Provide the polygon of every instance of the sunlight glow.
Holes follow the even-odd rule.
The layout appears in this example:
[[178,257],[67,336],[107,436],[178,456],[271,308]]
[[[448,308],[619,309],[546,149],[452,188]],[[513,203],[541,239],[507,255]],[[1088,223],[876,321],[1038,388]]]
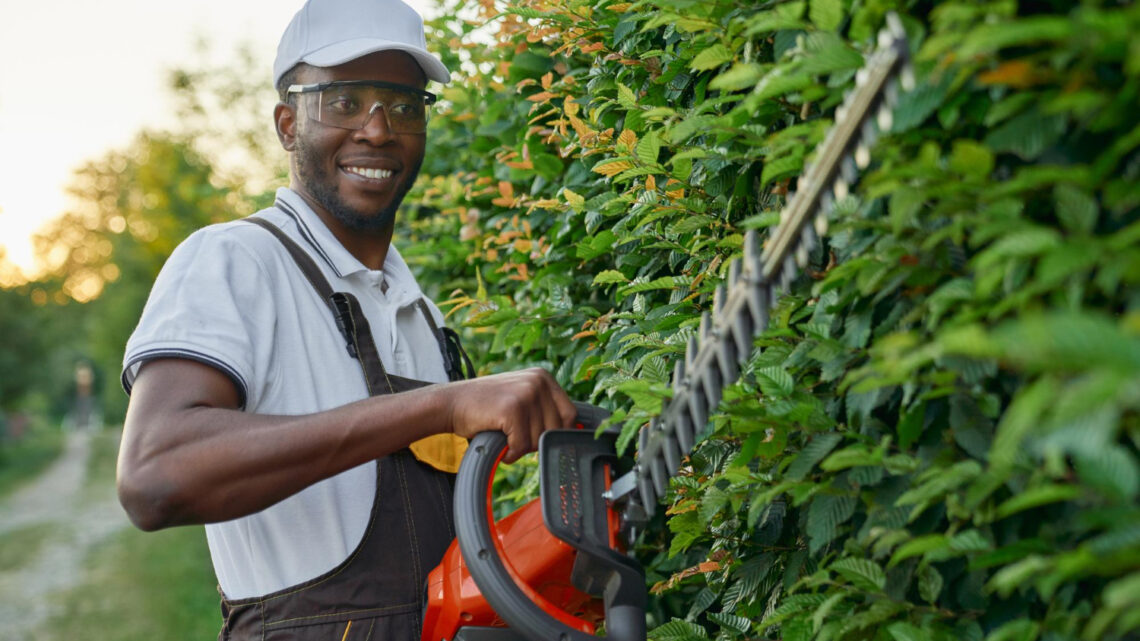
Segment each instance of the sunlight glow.
[[[12,278],[4,262],[13,263],[25,277],[33,277],[47,266],[35,257],[31,236],[48,221],[77,206],[64,194],[75,170],[111,149],[125,147],[142,128],[171,128],[166,71],[193,59],[194,44],[201,36],[211,41],[218,52],[228,52],[245,42],[264,52],[265,77],[250,80],[271,87],[270,68],[279,36],[303,0],[198,0],[186,3],[169,3],[146,0],[65,0],[58,2],[0,4],[0,98],[0,251],[0,270],[5,280]],[[429,9],[430,0],[407,0],[422,13]],[[127,228],[126,219],[113,224]]]

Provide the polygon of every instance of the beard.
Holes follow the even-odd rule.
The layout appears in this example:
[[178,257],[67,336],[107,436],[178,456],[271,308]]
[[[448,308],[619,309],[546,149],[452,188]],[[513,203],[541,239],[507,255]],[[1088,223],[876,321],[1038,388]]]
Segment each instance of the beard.
[[307,144],[305,136],[297,136],[295,152],[298,178],[310,194],[333,218],[352,231],[368,233],[377,232],[390,227],[394,224],[398,208],[417,177],[423,162],[422,156],[403,181],[398,184],[391,203],[378,211],[362,211],[354,208],[347,204],[338,192],[335,177],[330,175],[321,161],[322,157],[317,150]]

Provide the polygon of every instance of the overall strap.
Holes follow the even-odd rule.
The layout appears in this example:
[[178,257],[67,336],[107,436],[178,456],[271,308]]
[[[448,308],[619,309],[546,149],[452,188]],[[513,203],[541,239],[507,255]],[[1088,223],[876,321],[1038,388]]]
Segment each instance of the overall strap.
[[359,361],[370,396],[380,392],[391,393],[395,391],[380,358],[367,321],[356,298],[352,294],[344,292],[334,292],[331,286],[311,257],[294,241],[275,225],[263,219],[251,216],[242,220],[266,229],[281,242],[309,282],[332,312],[337,327],[345,340],[348,354]]

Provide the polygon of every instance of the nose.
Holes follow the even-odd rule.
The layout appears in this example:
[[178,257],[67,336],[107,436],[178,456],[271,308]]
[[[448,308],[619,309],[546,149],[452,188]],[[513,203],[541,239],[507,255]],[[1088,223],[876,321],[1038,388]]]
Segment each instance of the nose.
[[374,143],[375,144],[381,144],[392,138],[393,135],[389,121],[386,114],[386,109],[382,103],[376,102],[369,111],[368,117],[363,126],[355,132],[356,136]]

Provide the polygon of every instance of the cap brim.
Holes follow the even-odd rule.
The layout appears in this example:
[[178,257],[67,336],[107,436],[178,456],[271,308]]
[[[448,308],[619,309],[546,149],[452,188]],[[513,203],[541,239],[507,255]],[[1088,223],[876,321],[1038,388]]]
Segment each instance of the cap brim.
[[313,52],[303,57],[302,61],[317,67],[327,67],[339,65],[375,52],[389,50],[397,50],[406,52],[414,58],[424,71],[428,79],[447,84],[451,79],[449,70],[436,57],[421,49],[404,43],[378,39],[354,39],[333,44]]

